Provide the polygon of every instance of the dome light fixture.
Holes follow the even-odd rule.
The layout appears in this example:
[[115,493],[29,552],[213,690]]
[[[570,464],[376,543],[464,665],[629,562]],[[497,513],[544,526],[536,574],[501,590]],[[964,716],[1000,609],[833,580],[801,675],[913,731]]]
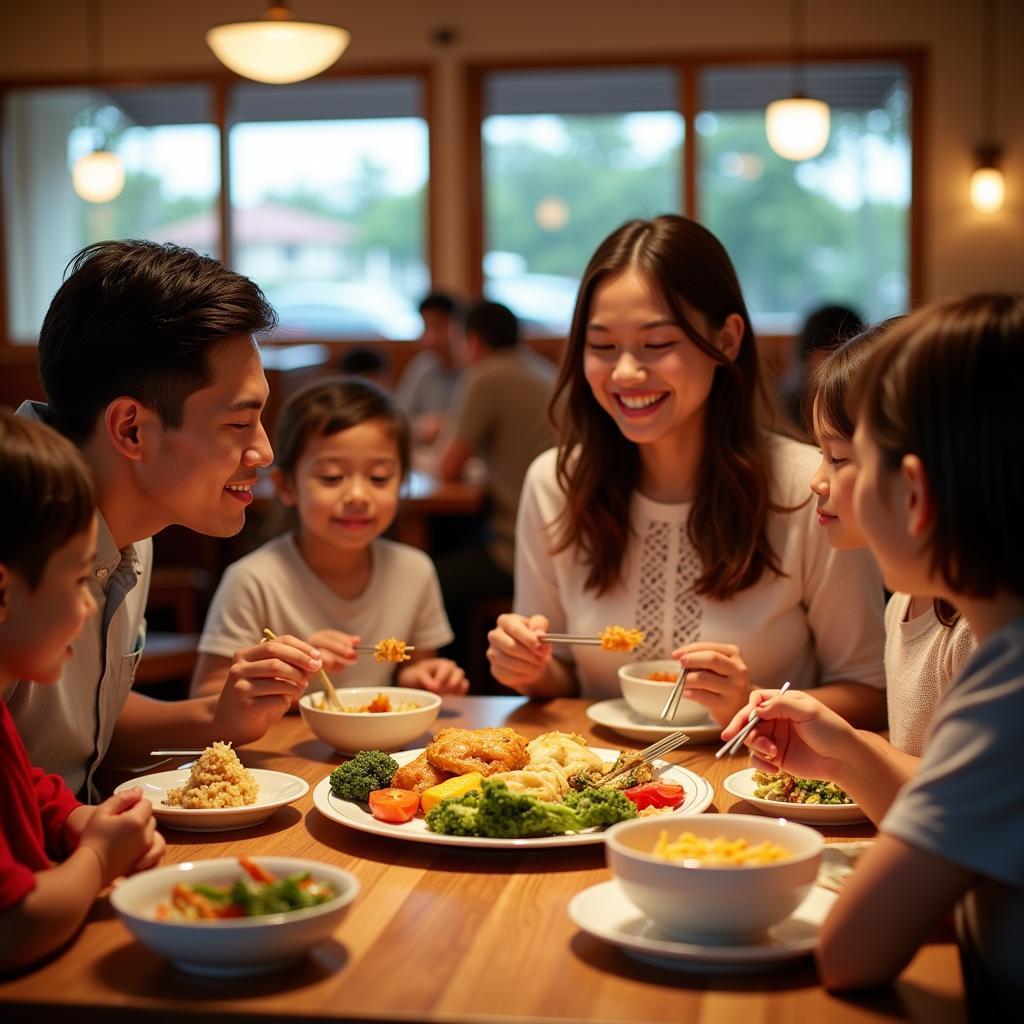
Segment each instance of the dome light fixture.
[[830,108],[824,101],[807,97],[801,87],[804,69],[803,50],[804,20],[803,0],[791,0],[791,42],[795,89],[790,97],[768,103],[765,114],[765,129],[769,145],[779,156],[794,161],[812,159],[824,151],[830,137]]
[[[102,124],[103,110],[86,112],[86,116],[99,140],[90,152],[77,159],[71,167],[72,186],[76,194],[85,201],[95,203],[106,203],[120,196],[125,184],[126,176],[123,161],[112,148],[112,141],[103,130]],[[87,14],[87,31],[89,55],[90,75],[94,83],[98,80],[101,61],[102,6],[95,0],[91,1]]]
[[[1005,196],[1005,182],[999,163],[1002,154],[1001,147],[996,143],[988,141],[976,147],[976,166],[970,181],[970,200],[975,209],[984,213],[993,213],[1002,208]],[[995,0],[986,0],[983,8],[982,43],[981,123],[984,138],[990,140],[996,137],[996,67],[997,9]]]
[[351,37],[347,30],[334,25],[294,20],[286,0],[271,0],[266,14],[262,20],[221,24],[210,28],[205,35],[207,44],[219,60],[238,75],[259,82],[271,84],[287,84],[302,81],[321,73],[337,61],[349,45]]

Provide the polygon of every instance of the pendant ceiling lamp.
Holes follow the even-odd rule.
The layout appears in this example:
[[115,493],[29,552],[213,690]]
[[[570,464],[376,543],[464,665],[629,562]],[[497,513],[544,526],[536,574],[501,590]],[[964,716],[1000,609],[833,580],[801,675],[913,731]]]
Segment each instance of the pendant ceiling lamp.
[[985,0],[983,11],[982,40],[982,111],[981,122],[984,142],[975,149],[976,165],[970,181],[970,196],[973,207],[982,212],[996,212],[1002,207],[1005,195],[1005,183],[999,164],[1002,153],[1001,147],[992,140],[996,137],[996,76],[997,0]]
[[[102,111],[97,109],[87,113],[87,120],[96,140],[92,151],[76,160],[71,169],[73,189],[80,198],[93,203],[103,203],[111,201],[122,192],[125,182],[125,168],[119,156],[113,151],[110,136],[103,130]],[[91,0],[87,12],[87,34],[89,54],[90,76],[94,84],[98,81],[101,62],[102,6],[98,0]]]
[[827,103],[806,96],[802,89],[803,67],[803,0],[791,0],[791,41],[795,88],[791,96],[768,104],[765,115],[765,128],[769,145],[780,156],[795,161],[810,159],[819,155],[827,147],[830,131],[830,109]]
[[222,24],[206,31],[206,42],[219,60],[231,70],[244,77],[268,84],[288,84],[308,79],[324,71],[338,60],[350,43],[350,32],[333,25],[294,20],[285,0],[271,0],[264,20]]

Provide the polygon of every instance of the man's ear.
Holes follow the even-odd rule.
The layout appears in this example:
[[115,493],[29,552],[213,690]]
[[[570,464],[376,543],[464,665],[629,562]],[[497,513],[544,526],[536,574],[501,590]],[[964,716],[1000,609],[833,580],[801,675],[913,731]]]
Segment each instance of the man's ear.
[[718,346],[724,355],[731,361],[735,361],[739,353],[745,331],[745,323],[742,316],[736,312],[727,316],[723,325],[718,332],[717,341]]
[[128,397],[119,397],[109,403],[104,414],[103,425],[108,439],[115,450],[125,457],[134,461],[141,459],[144,445],[144,429],[155,414],[148,410],[136,399]]
[[279,468],[275,468],[271,470],[270,475],[277,491],[279,499],[285,506],[294,507],[297,503],[297,499],[294,486],[290,477]]
[[900,468],[901,478],[904,486],[906,525],[910,535],[917,538],[926,536],[932,529],[935,511],[934,503],[925,468],[919,457],[909,453],[902,458]]

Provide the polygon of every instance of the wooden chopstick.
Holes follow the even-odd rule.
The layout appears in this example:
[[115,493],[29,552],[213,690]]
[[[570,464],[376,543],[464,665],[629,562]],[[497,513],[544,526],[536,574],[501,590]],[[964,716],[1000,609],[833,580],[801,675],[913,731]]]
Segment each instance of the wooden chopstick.
[[[343,706],[339,698],[335,689],[322,665],[318,673],[322,683],[329,702],[333,704],[337,710],[341,710]],[[275,640],[279,638],[268,628],[264,628],[263,633],[265,640]]]
[[[376,653],[379,645],[377,644],[358,644],[353,646],[354,650],[359,652]],[[412,645],[405,645],[403,651],[408,652],[414,651],[417,649]]]

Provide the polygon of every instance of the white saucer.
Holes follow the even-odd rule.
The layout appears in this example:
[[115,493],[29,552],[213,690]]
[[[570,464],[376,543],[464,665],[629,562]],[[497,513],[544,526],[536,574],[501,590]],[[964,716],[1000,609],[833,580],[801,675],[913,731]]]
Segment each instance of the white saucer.
[[140,787],[153,806],[153,815],[161,825],[184,831],[206,832],[235,830],[250,827],[268,819],[279,809],[305,795],[309,789],[307,781],[289,774],[265,769],[248,769],[259,787],[256,802],[242,807],[207,809],[193,809],[163,804],[167,791],[184,785],[190,777],[190,769],[179,769],[151,774],[133,779],[118,786],[114,793],[134,787]]
[[724,781],[724,787],[731,794],[744,800],[761,813],[773,817],[786,819],[807,824],[822,825],[848,824],[867,820],[863,810],[856,804],[810,804],[792,803],[755,797],[754,792],[758,785],[754,780],[754,769],[743,769],[728,776]]
[[613,944],[635,959],[674,969],[709,971],[735,971],[752,970],[805,957],[813,953],[821,926],[838,895],[817,884],[792,915],[770,929],[760,941],[735,945],[700,944],[675,939],[642,913],[625,895],[615,879],[590,887],[574,896],[568,905],[569,916],[580,929],[595,937]]
[[605,700],[589,705],[586,710],[586,715],[592,722],[606,727],[627,738],[640,741],[650,742],[680,729],[684,730],[694,743],[712,742],[720,738],[721,728],[708,717],[705,721],[694,725],[674,725],[668,726],[652,722],[633,711],[623,698]]

